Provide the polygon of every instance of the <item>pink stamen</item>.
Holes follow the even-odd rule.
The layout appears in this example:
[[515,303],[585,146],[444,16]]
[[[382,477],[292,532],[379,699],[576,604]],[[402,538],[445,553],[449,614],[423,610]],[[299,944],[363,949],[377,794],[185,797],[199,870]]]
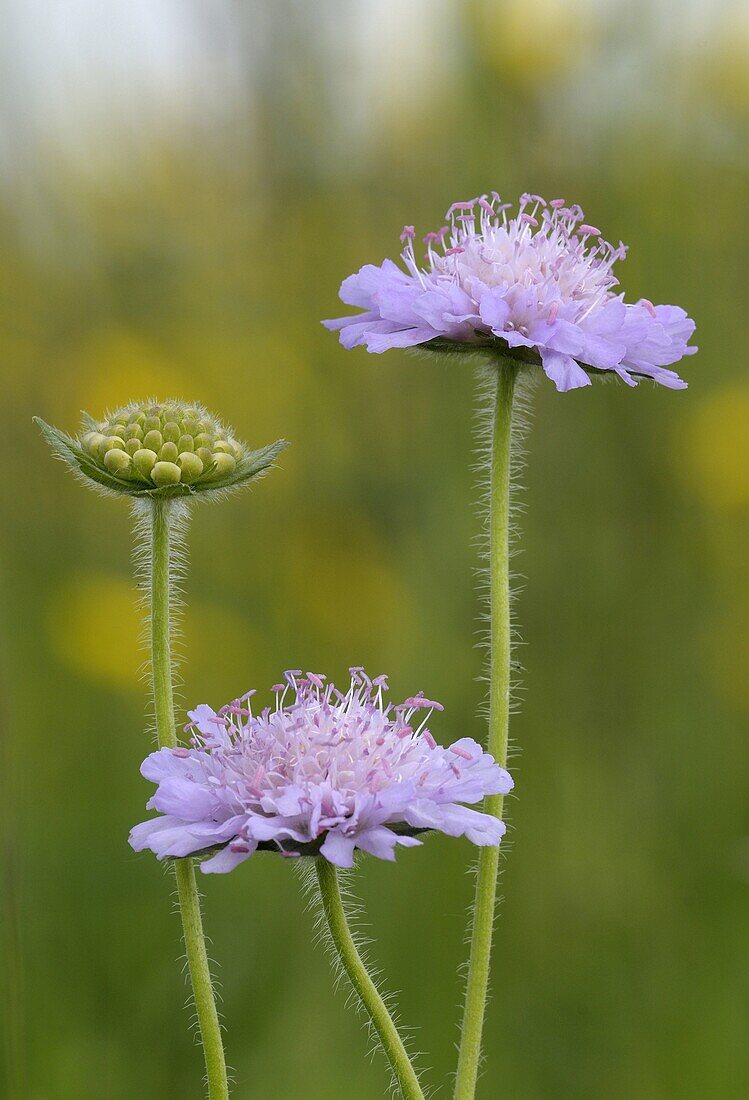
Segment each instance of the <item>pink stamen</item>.
[[453,746],[450,746],[450,750],[456,755],[467,761],[471,761],[473,758],[470,752],[463,748],[454,744]]
[[187,748],[181,747],[176,748],[172,749],[172,755],[179,758],[189,758],[191,754]]

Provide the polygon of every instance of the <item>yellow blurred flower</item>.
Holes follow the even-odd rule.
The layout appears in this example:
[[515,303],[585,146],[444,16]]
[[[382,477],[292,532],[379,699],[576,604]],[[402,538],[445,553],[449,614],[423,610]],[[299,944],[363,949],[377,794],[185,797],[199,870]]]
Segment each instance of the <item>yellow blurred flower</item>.
[[48,627],[51,646],[61,662],[80,675],[119,690],[143,691],[139,673],[145,654],[140,642],[140,625],[136,592],[133,584],[115,575],[83,573],[72,576],[60,589],[49,610]]
[[474,5],[475,45],[505,82],[523,87],[546,82],[581,66],[585,50],[598,39],[599,23],[595,7],[587,0],[477,0]]
[[677,441],[676,458],[677,467],[689,487],[701,497],[706,506],[718,510],[732,510],[746,507],[749,503],[749,385],[743,384],[725,388],[709,396],[697,406]]
[[[146,683],[142,675],[147,657],[145,642],[145,614],[138,604],[138,594],[133,583],[117,574],[75,573],[61,586],[48,612],[48,631],[51,647],[61,662],[78,675],[114,690],[144,694]],[[245,622],[242,617],[217,605],[203,602],[187,608],[179,627],[177,651],[183,643],[190,656],[190,679],[195,688],[184,701],[190,705],[206,694],[217,697],[243,691],[266,678],[274,671],[258,665],[258,656],[265,648],[257,626]]]

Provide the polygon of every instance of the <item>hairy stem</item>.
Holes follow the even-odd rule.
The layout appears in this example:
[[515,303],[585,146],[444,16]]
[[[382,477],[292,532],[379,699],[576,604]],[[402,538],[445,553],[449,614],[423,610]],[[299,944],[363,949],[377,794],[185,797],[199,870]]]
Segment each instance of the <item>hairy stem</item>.
[[[518,368],[508,360],[500,360],[496,367],[496,388],[491,440],[489,510],[490,644],[488,750],[502,767],[506,766],[508,741],[511,639],[509,565],[509,510],[513,397]],[[499,851],[497,847],[483,847],[479,855],[465,1003],[454,1095],[455,1100],[474,1100],[481,1053],[482,1035],[488,988],[496,897]],[[484,811],[502,818],[503,795],[487,796]]]
[[318,856],[315,861],[321,899],[329,930],[339,959],[379,1038],[404,1100],[425,1100],[415,1071],[393,1020],[358,951],[349,927],[340,890],[336,868],[323,858]]
[[[228,1100],[229,1092],[221,1032],[207,955],[193,859],[186,858],[173,860],[188,966],[205,1060],[208,1100]],[[177,743],[174,712],[170,617],[170,585],[174,564],[171,502],[155,498],[151,501],[151,643],[153,686],[158,743],[160,747],[175,747]]]

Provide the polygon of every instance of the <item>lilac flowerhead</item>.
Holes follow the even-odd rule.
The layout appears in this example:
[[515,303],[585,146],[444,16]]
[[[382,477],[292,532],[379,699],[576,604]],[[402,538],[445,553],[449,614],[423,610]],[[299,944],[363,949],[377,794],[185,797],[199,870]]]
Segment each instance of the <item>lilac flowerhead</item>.
[[319,855],[340,866],[351,867],[355,848],[392,861],[396,844],[411,847],[421,843],[414,833],[433,829],[454,836],[466,835],[476,845],[498,845],[506,827],[498,818],[463,805],[478,802],[487,794],[507,793],[513,785],[510,775],[473,740],[463,737],[448,748],[438,745],[425,725],[432,711],[443,707],[419,694],[396,706],[385,701],[386,677],[370,680],[361,669],[351,669],[351,685],[345,694],[316,674],[291,671],[275,689],[276,704],[253,716],[249,694],[216,712],[203,704],[190,713],[191,748],[161,749],[145,759],[140,772],[159,787],[147,805],[162,815],[135,826],[129,840],[136,852],[149,847],[159,858],[182,857],[220,846],[220,850],[200,866],[205,873],[228,872],[260,848],[271,848],[286,856]]
[[698,349],[687,344],[696,326],[681,307],[654,304],[644,298],[632,305],[612,289],[619,284],[612,271],[616,260],[626,258],[626,246],[608,244],[596,227],[585,222],[582,209],[557,198],[547,203],[541,196],[522,194],[515,216],[496,192],[469,201],[454,203],[446,213],[447,225],[425,236],[426,253],[422,267],[414,256],[414,227],[406,226],[401,236],[403,269],[387,258],[380,266],[366,265],[343,281],[339,293],[343,303],[363,309],[362,313],[322,322],[329,330],[340,331],[340,342],[348,349],[364,344],[371,353],[426,344],[436,350],[475,350],[484,346],[521,361],[539,362],[561,392],[590,384],[590,372],[615,372],[627,385],[636,386],[638,377],[649,377],[669,388],[680,389],[687,386],[670,366]]

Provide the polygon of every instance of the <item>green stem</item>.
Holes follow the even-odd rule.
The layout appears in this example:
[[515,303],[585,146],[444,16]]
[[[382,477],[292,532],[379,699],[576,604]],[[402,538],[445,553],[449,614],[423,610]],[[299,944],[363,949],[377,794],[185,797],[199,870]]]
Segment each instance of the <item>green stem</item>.
[[[513,395],[518,367],[507,360],[500,360],[496,367],[496,392],[492,433],[489,509],[490,637],[490,666],[488,750],[502,767],[506,767],[509,723],[511,637],[509,567],[509,510]],[[499,851],[497,847],[482,847],[479,855],[465,1003],[454,1095],[455,1100],[473,1100],[476,1088],[488,987],[496,897]],[[503,795],[492,795],[485,798],[484,811],[502,818]]]
[[315,861],[321,898],[325,915],[336,952],[351,982],[377,1033],[404,1100],[425,1100],[415,1072],[397,1029],[380,994],[359,953],[348,925],[335,867],[322,857],[317,857]]
[[[226,1068],[220,1027],[207,955],[193,859],[186,858],[173,860],[188,967],[205,1059],[208,1100],[228,1100],[229,1094]],[[154,497],[152,502],[151,553],[151,637],[153,688],[157,734],[159,747],[175,747],[177,743],[174,710],[170,620],[170,576],[173,565],[172,542],[171,503]]]

